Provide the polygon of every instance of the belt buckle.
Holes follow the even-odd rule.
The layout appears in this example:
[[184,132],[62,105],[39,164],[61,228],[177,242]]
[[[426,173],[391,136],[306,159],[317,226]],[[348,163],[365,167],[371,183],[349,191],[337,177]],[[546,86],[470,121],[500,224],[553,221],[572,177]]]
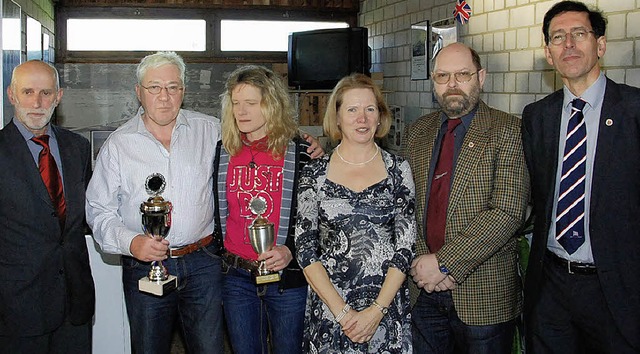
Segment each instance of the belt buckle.
[[182,248],[175,249],[169,248],[169,258],[176,259],[174,258],[178,258],[182,257],[178,255],[173,255],[173,251],[177,251],[181,249]]
[[567,260],[566,263],[567,261],[567,270],[569,274],[574,274],[576,273],[572,271],[571,266],[571,262]]

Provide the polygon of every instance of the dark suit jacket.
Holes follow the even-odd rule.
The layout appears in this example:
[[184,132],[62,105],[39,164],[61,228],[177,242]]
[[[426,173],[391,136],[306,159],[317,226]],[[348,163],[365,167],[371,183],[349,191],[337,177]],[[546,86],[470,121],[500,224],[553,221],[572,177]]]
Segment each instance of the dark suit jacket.
[[84,232],[84,213],[85,189],[90,177],[90,149],[88,141],[77,134],[52,126],[57,138],[62,164],[67,215],[65,229],[61,231],[51,200],[32,156],[24,139],[14,124],[10,122],[0,133],[0,336],[28,336],[39,335],[56,330],[66,317],[74,324],[87,323],[93,316],[95,300],[94,290]]
[[[481,102],[466,134],[456,162],[455,173],[451,188],[445,232],[445,244],[438,253],[438,259],[450,269],[458,284],[452,295],[458,315],[467,325],[489,325],[508,321],[519,315],[521,310],[521,282],[518,272],[515,233],[523,222],[529,194],[529,182],[521,143],[520,122],[518,118],[501,111],[493,109]],[[408,130],[403,142],[404,155],[410,163],[416,187],[416,211],[418,231],[416,242],[417,256],[428,253],[425,237],[426,218],[425,214],[430,162],[440,124],[440,110],[418,119]],[[414,282],[409,282],[413,302],[419,293]]]
[[[610,310],[620,331],[636,348],[640,349],[640,89],[615,83],[608,78],[600,120],[593,174],[589,228],[591,243],[599,280]],[[545,254],[547,238],[552,215],[558,158],[561,113],[564,91],[559,90],[543,99],[525,107],[523,114],[523,144],[532,183],[533,210],[536,216],[531,250],[525,285],[525,316],[537,304],[540,294],[538,285],[542,279],[542,270],[546,263]]]

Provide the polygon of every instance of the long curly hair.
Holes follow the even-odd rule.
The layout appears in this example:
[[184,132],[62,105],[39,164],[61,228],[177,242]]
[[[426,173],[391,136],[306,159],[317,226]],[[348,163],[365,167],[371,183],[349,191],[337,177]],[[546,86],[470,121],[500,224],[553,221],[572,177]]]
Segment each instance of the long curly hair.
[[266,129],[268,140],[268,150],[275,159],[284,156],[288,142],[298,134],[298,126],[294,118],[295,114],[288,91],[281,77],[272,71],[262,66],[250,65],[240,67],[231,73],[225,84],[225,92],[221,94],[222,118],[222,143],[232,157],[241,151],[242,145],[241,133],[238,127],[233,113],[232,98],[232,92],[238,85],[247,84],[260,89],[262,96],[260,105],[262,113],[266,120]]

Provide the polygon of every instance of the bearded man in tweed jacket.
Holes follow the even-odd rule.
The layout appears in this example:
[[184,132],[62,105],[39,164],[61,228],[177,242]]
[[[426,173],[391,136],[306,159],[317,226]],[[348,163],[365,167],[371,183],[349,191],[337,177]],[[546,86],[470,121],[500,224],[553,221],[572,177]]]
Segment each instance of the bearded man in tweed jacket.
[[[404,155],[410,163],[416,186],[416,214],[418,221],[417,256],[412,265],[413,334],[415,351],[421,353],[510,353],[516,319],[521,311],[521,282],[518,272],[515,233],[523,223],[528,199],[529,179],[525,164],[520,132],[520,120],[516,117],[489,107],[479,99],[486,74],[475,51],[462,43],[454,43],[441,50],[434,59],[433,86],[441,110],[420,118],[408,129],[403,142]],[[441,148],[444,139],[449,139],[449,149],[453,150],[448,170],[442,170],[438,160],[445,160]],[[437,194],[443,187],[433,181],[444,177],[445,193]],[[451,133],[446,137],[448,121],[457,121]],[[443,215],[438,222],[437,210]]]

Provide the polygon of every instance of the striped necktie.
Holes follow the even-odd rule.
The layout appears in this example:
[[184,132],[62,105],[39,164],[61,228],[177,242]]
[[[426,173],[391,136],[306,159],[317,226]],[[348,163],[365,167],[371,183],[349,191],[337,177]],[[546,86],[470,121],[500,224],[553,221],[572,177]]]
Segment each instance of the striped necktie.
[[585,183],[586,161],[586,128],[582,111],[586,102],[578,98],[572,101],[572,110],[568,125],[562,167],[562,171],[557,208],[556,229],[556,239],[569,254],[573,254],[584,242],[585,238],[584,216],[585,212]]

